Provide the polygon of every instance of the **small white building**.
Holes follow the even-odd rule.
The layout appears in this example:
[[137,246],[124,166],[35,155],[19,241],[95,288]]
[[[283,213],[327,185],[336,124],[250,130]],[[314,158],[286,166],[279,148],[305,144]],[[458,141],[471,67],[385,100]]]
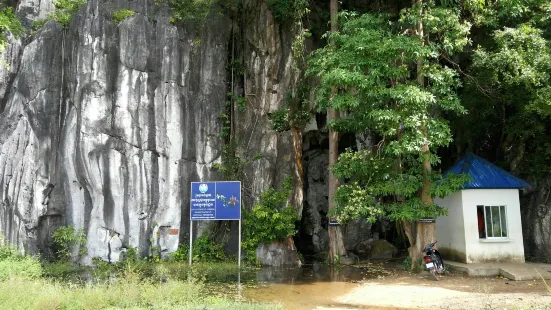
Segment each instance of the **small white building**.
[[437,246],[443,257],[448,260],[466,263],[505,262],[525,262],[519,196],[519,189],[532,188],[529,184],[491,163],[473,154],[469,153],[445,173],[468,174],[472,179],[463,189],[443,199],[435,199],[436,204],[448,210],[448,216],[439,217],[436,221],[436,234],[438,242]]

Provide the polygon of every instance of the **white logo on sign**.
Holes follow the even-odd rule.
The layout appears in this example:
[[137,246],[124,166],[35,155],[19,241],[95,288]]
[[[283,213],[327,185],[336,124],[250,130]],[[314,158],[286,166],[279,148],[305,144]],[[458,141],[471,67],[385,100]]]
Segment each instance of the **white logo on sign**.
[[202,193],[204,193],[208,191],[208,185],[203,183],[204,184],[200,184],[199,187],[199,191]]

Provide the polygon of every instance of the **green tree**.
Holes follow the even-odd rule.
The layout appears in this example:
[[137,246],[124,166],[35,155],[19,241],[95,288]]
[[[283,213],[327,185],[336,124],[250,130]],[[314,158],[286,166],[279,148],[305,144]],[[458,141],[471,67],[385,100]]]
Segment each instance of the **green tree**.
[[491,160],[508,162],[512,170],[529,176],[536,181],[551,174],[551,137],[547,134],[551,129],[551,2],[542,0],[484,1],[472,14],[479,34],[474,42],[477,47],[469,57],[468,65],[465,70],[468,74],[465,90],[462,95],[464,104],[469,111],[470,117],[454,119],[454,126],[457,133],[457,144],[460,149],[468,149],[484,154]]
[[[338,141],[339,134],[335,127],[329,127],[328,139],[329,147],[329,157],[328,164],[329,168],[328,183],[328,209],[330,213],[336,207],[335,193],[339,183],[338,177],[334,174],[333,169],[338,160]],[[334,226],[332,225],[328,227],[329,243],[329,247],[328,260],[332,263],[339,260],[341,255],[346,255],[346,251],[343,240],[342,233],[339,226]],[[330,0],[330,30],[332,34],[338,33],[338,4],[337,0]],[[338,108],[330,105],[327,108],[327,116],[328,122],[337,121],[340,117]],[[337,97],[338,85],[329,85],[330,96],[329,100],[332,100]],[[336,42],[332,36],[329,38],[330,44],[329,48],[336,48]]]
[[393,220],[401,222],[411,246],[409,251],[413,261],[420,257],[424,244],[434,240],[435,233],[434,224],[415,223],[419,218],[443,215],[445,211],[433,204],[432,197],[449,194],[463,184],[465,178],[449,176],[445,179],[438,173],[431,170],[431,166],[440,163],[440,158],[435,154],[438,148],[449,144],[452,140],[450,127],[442,115],[450,113],[465,113],[456,92],[461,85],[455,70],[441,63],[441,57],[455,54],[468,44],[469,24],[460,22],[458,10],[436,6],[433,1],[417,2],[411,7],[402,11],[398,20],[393,16],[381,14],[368,14],[360,15],[346,12],[341,14],[341,30],[327,35],[336,45],[315,51],[310,63],[309,74],[319,77],[318,104],[323,108],[345,111],[347,116],[331,121],[330,126],[338,131],[359,132],[369,131],[378,142],[372,149],[349,151],[341,155],[333,170],[337,177],[352,181],[339,187],[336,196],[337,207],[335,212],[342,221],[361,216],[373,220],[384,212]]

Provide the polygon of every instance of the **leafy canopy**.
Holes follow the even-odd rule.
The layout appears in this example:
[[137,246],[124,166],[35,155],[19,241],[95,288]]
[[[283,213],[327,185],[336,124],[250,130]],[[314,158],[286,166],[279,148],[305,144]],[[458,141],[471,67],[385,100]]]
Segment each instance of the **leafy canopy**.
[[[412,221],[424,217],[433,217],[444,214],[444,210],[434,205],[426,206],[419,197],[424,181],[431,181],[430,195],[435,196],[444,196],[456,190],[465,182],[465,177],[455,176],[442,177],[438,172],[429,173],[422,167],[426,155],[432,166],[439,164],[440,160],[435,151],[440,147],[446,146],[453,140],[449,124],[441,115],[466,113],[456,92],[461,85],[455,70],[442,64],[441,59],[459,53],[468,43],[469,23],[461,22],[457,10],[435,6],[431,0],[402,11],[398,20],[393,16],[382,14],[359,14],[348,12],[340,13],[341,31],[326,35],[335,44],[313,52],[307,74],[319,77],[320,82],[317,90],[318,106],[322,109],[332,108],[342,111],[345,116],[338,119],[329,125],[341,132],[368,132],[379,141],[375,147],[362,150],[349,150],[340,156],[339,161],[334,168],[335,175],[350,182],[339,187],[336,196],[337,207],[335,211],[341,222],[360,216],[372,221],[385,212],[391,219]],[[415,33],[413,25],[423,20],[425,35],[423,40]],[[423,86],[416,80],[421,73],[424,81]],[[423,148],[426,143],[429,147],[430,152],[424,153]],[[332,86],[339,91],[335,94],[330,93]],[[416,63],[420,63],[420,72],[416,73]]]
[[472,64],[465,70],[473,77],[468,79],[463,97],[465,106],[473,117],[455,120],[454,124],[459,135],[458,146],[498,155],[497,160],[505,159],[517,173],[529,175],[536,180],[547,176],[551,171],[551,137],[547,133],[551,131],[551,2],[540,0],[509,0],[505,1],[482,1],[478,9],[473,16],[477,16],[478,27],[482,30],[476,41],[477,47],[471,56]]

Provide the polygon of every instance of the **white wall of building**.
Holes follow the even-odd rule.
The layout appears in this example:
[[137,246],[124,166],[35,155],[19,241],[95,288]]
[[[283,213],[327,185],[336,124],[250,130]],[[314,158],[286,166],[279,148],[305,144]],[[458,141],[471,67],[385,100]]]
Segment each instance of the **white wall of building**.
[[462,192],[457,192],[443,199],[436,198],[434,203],[448,210],[448,215],[439,217],[436,221],[436,239],[438,240],[437,247],[443,256],[444,260],[448,259],[456,261],[465,262],[466,260],[466,248],[463,210],[462,203]]
[[[466,263],[477,263],[493,261],[505,261],[524,262],[524,253],[519,196],[518,189],[469,189],[461,191],[463,207],[464,228],[466,251]],[[477,205],[498,206],[502,205],[506,206],[506,212],[508,231],[508,237],[504,240],[479,239],[478,228]]]

